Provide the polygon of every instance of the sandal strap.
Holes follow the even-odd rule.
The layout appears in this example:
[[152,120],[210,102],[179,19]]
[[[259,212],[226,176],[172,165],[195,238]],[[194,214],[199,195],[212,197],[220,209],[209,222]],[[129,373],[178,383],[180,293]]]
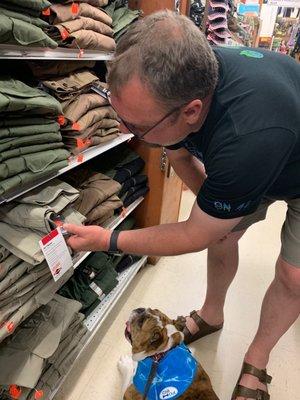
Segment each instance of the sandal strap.
[[259,389],[255,390],[245,387],[241,385],[237,385],[236,389],[234,393],[234,398],[239,397],[243,397],[256,400],[268,400],[270,399],[270,395],[266,392],[262,390]]
[[272,379],[272,377],[271,376],[267,374],[266,369],[259,369],[252,365],[246,362],[244,362],[242,367],[242,371],[241,374],[249,374],[258,378],[260,382],[264,384],[268,384],[271,383]]
[[190,313],[190,316],[194,321],[198,327],[198,328],[203,326],[203,322],[205,324],[207,323],[198,315],[197,310],[196,312],[195,310]]

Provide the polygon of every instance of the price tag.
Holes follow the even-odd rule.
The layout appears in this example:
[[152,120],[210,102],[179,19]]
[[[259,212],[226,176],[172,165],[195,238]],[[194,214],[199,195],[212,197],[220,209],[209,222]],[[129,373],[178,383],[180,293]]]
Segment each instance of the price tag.
[[38,242],[44,255],[49,268],[54,280],[57,281],[62,276],[73,266],[73,262],[64,238],[61,231],[61,228],[57,228],[44,237]]

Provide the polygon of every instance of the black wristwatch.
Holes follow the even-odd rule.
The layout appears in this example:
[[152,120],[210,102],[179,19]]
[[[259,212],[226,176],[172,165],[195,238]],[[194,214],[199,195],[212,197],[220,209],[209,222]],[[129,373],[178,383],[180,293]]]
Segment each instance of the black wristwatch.
[[109,245],[108,252],[114,254],[121,254],[123,253],[119,250],[117,245],[118,237],[120,233],[120,231],[113,230],[111,234],[110,241]]

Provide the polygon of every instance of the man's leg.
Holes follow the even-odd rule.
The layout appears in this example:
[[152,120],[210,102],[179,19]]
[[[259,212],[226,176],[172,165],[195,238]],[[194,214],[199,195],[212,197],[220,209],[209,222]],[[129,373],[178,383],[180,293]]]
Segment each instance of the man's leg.
[[[269,359],[270,353],[278,341],[287,331],[299,316],[300,312],[300,269],[286,262],[279,256],[277,261],[275,277],[268,289],[264,298],[262,305],[259,327],[255,337],[248,350],[245,357],[245,361],[260,369],[266,368]],[[239,384],[252,389],[260,388],[265,390],[265,386],[259,383],[257,378],[244,374]],[[237,397],[238,400],[244,399],[244,397]]]
[[[227,291],[236,274],[238,266],[238,242],[245,232],[245,230],[229,233],[225,238],[208,248],[207,263],[207,286],[206,297],[203,306],[198,312],[205,322],[211,325],[218,325],[222,323],[224,319],[223,310]],[[192,334],[197,332],[198,328],[193,319],[187,317],[186,325]]]

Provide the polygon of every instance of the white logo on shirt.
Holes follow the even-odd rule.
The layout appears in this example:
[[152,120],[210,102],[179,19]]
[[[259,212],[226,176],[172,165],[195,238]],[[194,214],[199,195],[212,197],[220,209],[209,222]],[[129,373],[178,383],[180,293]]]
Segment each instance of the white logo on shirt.
[[178,392],[177,388],[173,387],[168,387],[164,389],[163,389],[160,394],[160,397],[159,397],[161,400],[170,399],[175,396],[176,396]]

